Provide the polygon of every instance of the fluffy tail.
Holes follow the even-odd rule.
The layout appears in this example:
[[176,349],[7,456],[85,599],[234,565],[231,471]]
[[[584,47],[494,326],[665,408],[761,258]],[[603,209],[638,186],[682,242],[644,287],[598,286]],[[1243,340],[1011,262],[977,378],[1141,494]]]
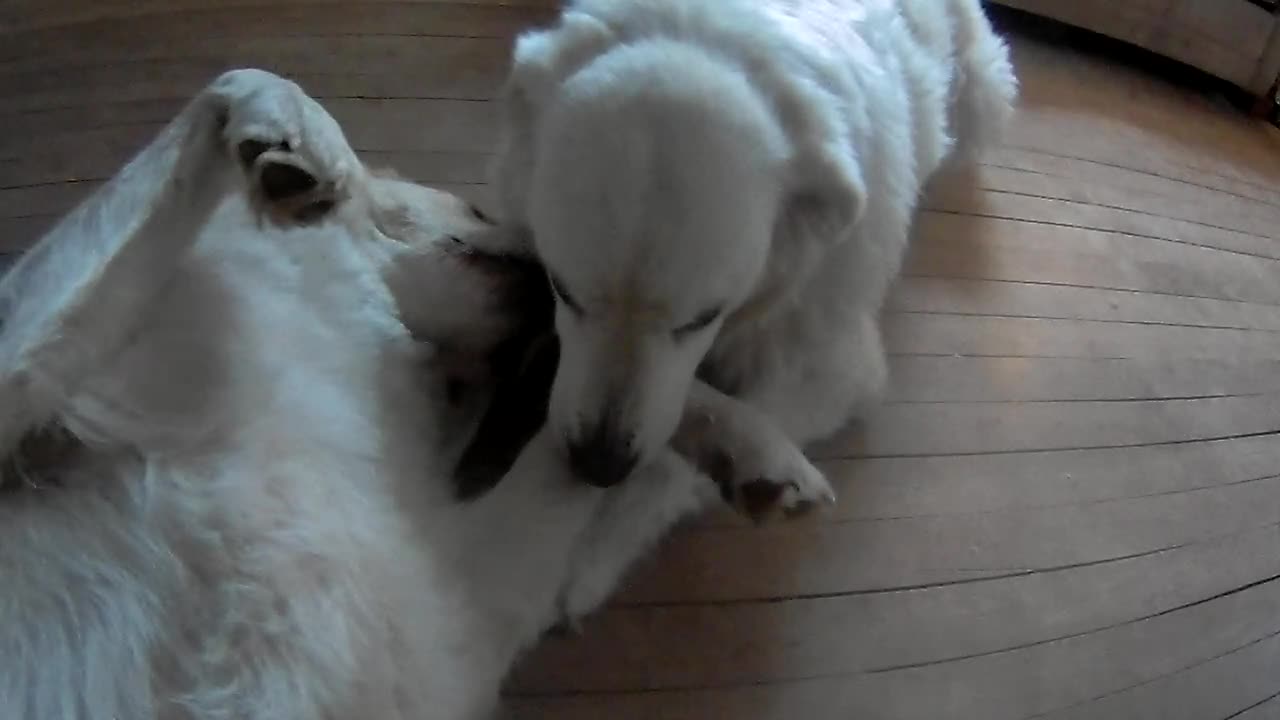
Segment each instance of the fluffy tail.
[[993,30],[978,0],[953,0],[955,47],[957,69],[950,119],[952,134],[957,142],[957,154],[970,157],[998,142],[1013,113],[1018,91],[1018,84],[1010,59],[1008,46]]

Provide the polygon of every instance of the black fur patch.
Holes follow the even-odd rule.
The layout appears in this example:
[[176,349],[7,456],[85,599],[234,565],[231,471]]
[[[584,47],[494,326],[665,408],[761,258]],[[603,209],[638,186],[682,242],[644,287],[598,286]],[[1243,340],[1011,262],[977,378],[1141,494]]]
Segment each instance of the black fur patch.
[[272,162],[261,169],[260,180],[265,196],[272,201],[279,201],[298,196],[315,188],[318,184],[317,179],[309,173],[293,165]]
[[[241,162],[246,168],[251,167],[256,159],[272,147],[266,143],[255,140],[244,140],[237,146],[237,153]],[[221,124],[225,124],[225,119]]]
[[59,424],[53,424],[27,432],[9,456],[0,460],[0,494],[32,490],[42,490],[61,487],[61,470],[84,446],[76,436]]
[[455,493],[460,500],[471,500],[481,497],[497,485],[514,464],[520,453],[546,421],[551,388],[558,367],[560,343],[554,333],[548,333],[530,346],[519,371],[502,377],[499,381],[489,405],[474,436],[462,456],[455,471]]

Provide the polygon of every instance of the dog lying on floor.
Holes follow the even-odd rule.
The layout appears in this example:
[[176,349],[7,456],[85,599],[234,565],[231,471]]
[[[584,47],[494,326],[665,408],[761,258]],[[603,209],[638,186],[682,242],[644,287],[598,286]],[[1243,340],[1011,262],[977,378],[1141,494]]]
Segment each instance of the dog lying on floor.
[[[0,456],[5,459],[0,518],[0,717],[28,719],[472,719],[492,711],[502,678],[518,653],[561,617],[564,588],[575,582],[570,559],[580,543],[598,540],[599,576],[614,577],[675,519],[718,494],[670,450],[646,467],[647,481],[605,492],[568,479],[555,442],[541,432],[525,447],[502,484],[473,503],[457,502],[450,470],[475,426],[490,378],[472,372],[473,400],[453,398],[457,375],[544,322],[519,310],[550,301],[540,269],[502,255],[503,234],[454,197],[368,171],[355,156],[334,119],[292,83],[260,70],[228,72],[199,94],[149,147],[29,251],[0,283]],[[765,428],[701,422],[672,445],[696,462],[744,444],[777,444]]]
[[887,374],[879,324],[879,310],[901,263],[920,188],[952,154],[973,152],[997,134],[1011,113],[1017,86],[1006,47],[993,31],[977,0],[573,0],[555,26],[520,37],[506,93],[508,116],[494,176],[505,221],[527,229],[555,287],[562,360],[551,396],[549,424],[579,476],[603,488],[619,483],[668,444],[690,406],[705,402],[730,407],[742,422],[776,424],[786,447],[757,448],[752,463],[789,476],[800,499],[816,500],[831,493],[817,469],[795,465],[797,446],[832,434],[883,388]]

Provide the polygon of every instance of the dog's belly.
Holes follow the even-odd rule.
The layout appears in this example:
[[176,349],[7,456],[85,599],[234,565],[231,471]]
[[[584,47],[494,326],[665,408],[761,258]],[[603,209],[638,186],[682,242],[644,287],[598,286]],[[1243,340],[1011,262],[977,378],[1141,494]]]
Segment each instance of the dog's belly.
[[[251,236],[222,238],[190,259],[156,307],[146,329],[84,391],[110,409],[94,421],[122,436],[111,440],[142,448],[142,460],[100,454],[81,469],[80,488],[117,478],[127,516],[94,518],[77,530],[80,541],[103,546],[97,566],[127,578],[109,590],[123,608],[150,596],[150,609],[133,611],[134,624],[89,626],[68,616],[45,621],[80,628],[88,639],[126,635],[150,655],[150,676],[111,678],[138,696],[135,706],[154,705],[158,717],[181,719],[219,715],[256,718],[276,707],[279,717],[467,718],[491,699],[496,682],[486,654],[459,651],[487,643],[455,564],[437,557],[451,542],[436,532],[453,506],[434,440],[437,405],[419,353],[400,325],[359,254],[345,255],[343,238],[299,237],[297,249],[327,264],[300,274],[290,248]],[[117,530],[126,526],[146,553],[119,552],[101,540]],[[89,599],[78,587],[67,586],[71,607]],[[214,226],[213,233],[235,232],[234,226]],[[314,246],[333,241],[328,256]]]

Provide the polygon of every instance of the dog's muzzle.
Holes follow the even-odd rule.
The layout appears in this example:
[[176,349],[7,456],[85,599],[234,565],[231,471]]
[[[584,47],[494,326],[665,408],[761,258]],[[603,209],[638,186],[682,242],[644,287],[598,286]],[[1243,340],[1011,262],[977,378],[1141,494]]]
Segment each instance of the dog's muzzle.
[[571,470],[581,480],[595,487],[606,488],[619,484],[627,478],[638,463],[638,453],[634,450],[630,439],[611,429],[607,423],[602,423],[568,442],[568,457]]

